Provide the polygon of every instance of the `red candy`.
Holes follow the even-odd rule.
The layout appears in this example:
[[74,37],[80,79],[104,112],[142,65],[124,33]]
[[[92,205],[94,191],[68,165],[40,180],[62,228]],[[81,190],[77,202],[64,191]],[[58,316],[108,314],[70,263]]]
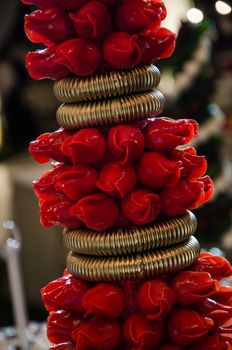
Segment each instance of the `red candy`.
[[52,345],[49,349],[50,350],[75,350],[75,348],[71,342],[63,342],[65,343],[56,344]]
[[216,335],[208,335],[203,337],[192,345],[190,348],[190,350],[232,350],[232,346],[229,344],[225,342],[221,342],[218,336]]
[[35,5],[42,8],[50,8],[56,5],[57,1],[58,0],[21,0],[22,3],[28,5]]
[[194,271],[198,271],[207,272],[215,279],[220,280],[224,278],[232,275],[232,269],[231,265],[228,260],[222,257],[211,254],[210,253],[202,252],[196,261],[192,266],[191,269]]
[[60,6],[68,10],[73,11],[74,11],[83,6],[87,1],[88,0],[56,0],[58,6]]
[[165,345],[160,348],[159,350],[183,350],[184,348],[176,344],[170,344],[172,343]]
[[131,223],[138,225],[143,225],[151,222],[155,220],[158,216],[160,214],[161,208],[159,196],[154,193],[148,191],[144,189],[140,189],[131,193],[125,198],[123,199],[122,204],[122,210],[125,216],[129,219]]
[[108,318],[118,318],[122,314],[125,307],[125,297],[123,293],[121,288],[116,285],[112,284],[107,284],[99,283],[98,285],[88,291],[84,296],[82,304],[83,304],[83,307],[86,311],[85,317],[91,315],[100,316]]
[[103,167],[99,175],[99,179],[97,182],[97,187],[107,194],[114,197],[124,198],[128,193],[132,192],[136,184],[136,174],[134,169],[132,165],[128,164],[122,165],[118,162],[110,163]]
[[138,302],[141,312],[145,313],[149,319],[158,319],[163,317],[170,313],[174,305],[175,299],[175,294],[173,289],[166,283],[160,280],[149,280],[140,287],[138,291],[137,298]]
[[144,152],[140,158],[138,165],[138,178],[140,183],[144,186],[148,188],[155,189],[153,190],[159,189],[164,186],[172,186],[176,185],[180,177],[180,172],[181,162],[177,161],[177,162],[170,160],[160,153],[154,152]]

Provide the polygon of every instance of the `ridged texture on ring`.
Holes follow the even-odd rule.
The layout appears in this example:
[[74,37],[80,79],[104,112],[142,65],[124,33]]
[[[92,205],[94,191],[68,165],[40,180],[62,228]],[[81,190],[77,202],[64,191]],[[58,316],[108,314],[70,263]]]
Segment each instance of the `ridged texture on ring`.
[[150,278],[155,276],[179,271],[191,265],[199,255],[200,251],[200,246],[197,240],[192,236],[189,240],[176,246],[152,252],[141,254],[118,257],[101,257],[101,258],[78,255],[76,253],[70,252],[67,258],[67,270],[73,275],[81,279],[96,282],[105,281],[114,281],[141,278]]
[[154,117],[159,115],[163,111],[165,102],[163,94],[157,90],[153,90],[145,93],[107,100],[93,102],[74,104],[62,104],[57,111],[57,121],[59,125],[65,128],[70,129],[110,125],[114,125],[124,123],[133,122],[144,119],[148,117]]
[[130,70],[118,72],[113,71],[106,74],[100,74],[86,78],[70,77],[57,81],[54,85],[54,93],[57,99],[62,102],[67,103],[80,102],[98,100],[120,96],[142,92],[151,90],[158,86],[160,79],[160,73],[157,67],[153,65],[148,66],[141,66]]
[[141,227],[137,226],[119,229],[114,228],[103,232],[97,232],[92,230],[86,229],[71,230],[65,229],[63,234],[64,238],[64,245],[69,249],[79,254],[101,256],[111,256],[131,254],[139,253],[180,243],[187,240],[190,236],[194,234],[197,228],[197,220],[194,214],[189,211],[179,217],[168,219],[159,223],[156,223]]

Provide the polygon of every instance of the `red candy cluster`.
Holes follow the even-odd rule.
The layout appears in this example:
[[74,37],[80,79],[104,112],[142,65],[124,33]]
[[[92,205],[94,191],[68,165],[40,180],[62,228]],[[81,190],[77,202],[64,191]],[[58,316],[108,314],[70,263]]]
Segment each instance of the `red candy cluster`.
[[76,131],[61,129],[55,132],[41,135],[36,141],[32,142],[29,150],[37,162],[42,163],[52,160],[58,162],[53,164],[53,169],[43,174],[39,180],[34,182],[34,190],[40,201],[42,224],[47,227],[57,224],[61,224],[70,228],[77,228],[83,225],[91,229],[99,231],[105,230],[113,226],[123,226],[131,224],[142,225],[155,221],[162,215],[175,216],[183,213],[187,210],[196,208],[210,199],[213,192],[213,185],[211,179],[205,175],[207,164],[204,156],[197,156],[194,147],[188,147],[180,150],[175,147],[188,143],[198,133],[198,124],[193,120],[173,120],[166,118],[154,118],[141,123],[130,125],[121,125],[98,131],[94,128],[87,128]]
[[128,69],[140,64],[150,64],[159,59],[170,57],[175,47],[175,35],[167,29],[161,27],[161,22],[166,16],[166,9],[163,1],[159,0],[68,0],[20,0],[25,4],[38,6],[40,9],[30,14],[25,16],[25,31],[28,37],[32,42],[45,44],[46,49],[28,53],[26,58],[27,68],[32,78],[37,79],[48,78],[58,80],[72,73],[79,76],[89,76],[98,71],[104,71],[110,69]]
[[42,289],[42,296],[46,308],[50,313],[48,319],[47,330],[48,338],[53,344],[50,349],[63,350],[85,350],[89,349],[104,350],[118,349],[123,350],[157,350],[232,350],[232,289],[223,285],[218,280],[232,275],[232,267],[226,259],[214,256],[208,253],[202,253],[198,259],[190,269],[173,276],[164,276],[158,279],[143,281],[128,281],[115,284],[107,283],[91,284],[77,279],[65,272],[64,276],[50,283]]

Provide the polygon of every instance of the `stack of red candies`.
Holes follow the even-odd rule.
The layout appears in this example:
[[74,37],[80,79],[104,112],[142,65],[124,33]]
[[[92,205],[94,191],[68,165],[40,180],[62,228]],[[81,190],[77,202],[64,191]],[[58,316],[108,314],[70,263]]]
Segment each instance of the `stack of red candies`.
[[[59,225],[74,229],[82,227],[97,231],[152,223],[167,217],[175,217],[190,209],[196,208],[211,199],[213,192],[213,182],[205,174],[207,166],[204,156],[198,156],[194,147],[185,147],[198,133],[198,124],[193,120],[173,120],[163,117],[144,120],[136,123],[96,128],[86,128],[78,130],[69,130],[61,128],[57,132],[43,134],[30,144],[30,152],[38,163],[52,162],[53,169],[42,175],[39,180],[34,182],[34,190],[40,201],[41,222],[45,227]],[[231,283],[232,267],[226,259],[202,252],[193,265],[179,273],[163,275],[156,279],[121,281],[117,283],[94,283],[74,277],[66,270],[63,276],[41,289],[44,304],[49,313],[47,328],[47,335],[52,344],[49,350],[151,350],[155,349],[164,350],[232,350],[232,292]],[[48,78],[58,80],[70,75],[85,77],[95,73],[131,68],[140,64],[151,64],[158,59],[169,57],[174,50],[175,35],[160,25],[167,14],[163,0],[21,0],[25,5],[37,5],[40,9],[25,17],[25,31],[31,41],[44,44],[46,49],[28,53],[26,60],[29,73],[35,79]]]

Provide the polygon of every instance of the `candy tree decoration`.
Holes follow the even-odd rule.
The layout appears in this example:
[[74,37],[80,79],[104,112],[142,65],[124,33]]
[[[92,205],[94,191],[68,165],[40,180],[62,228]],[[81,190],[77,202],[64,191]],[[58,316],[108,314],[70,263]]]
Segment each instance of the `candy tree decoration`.
[[64,227],[64,244],[70,251],[63,276],[49,283],[41,289],[42,300],[49,314],[47,324],[47,337],[51,343],[50,350],[203,350],[207,349],[232,350],[232,290],[231,286],[232,266],[226,259],[200,252],[199,244],[193,236],[197,226],[196,218],[190,211],[208,202],[213,197],[214,185],[207,173],[207,162],[204,156],[198,156],[195,148],[187,145],[198,135],[198,123],[193,119],[174,120],[160,115],[164,108],[164,96],[156,89],[160,78],[158,70],[153,64],[158,60],[169,57],[175,48],[175,35],[161,25],[167,14],[164,1],[158,0],[21,0],[25,5],[34,5],[39,8],[25,17],[25,33],[32,42],[44,45],[43,49],[27,53],[26,66],[31,77],[38,80],[47,78],[55,80],[55,95],[62,104],[57,113],[57,120],[60,127],[57,131],[43,134],[30,144],[29,151],[37,163],[51,163],[51,169],[43,174],[33,182],[34,191],[39,200],[41,224],[46,228],[56,225]]

